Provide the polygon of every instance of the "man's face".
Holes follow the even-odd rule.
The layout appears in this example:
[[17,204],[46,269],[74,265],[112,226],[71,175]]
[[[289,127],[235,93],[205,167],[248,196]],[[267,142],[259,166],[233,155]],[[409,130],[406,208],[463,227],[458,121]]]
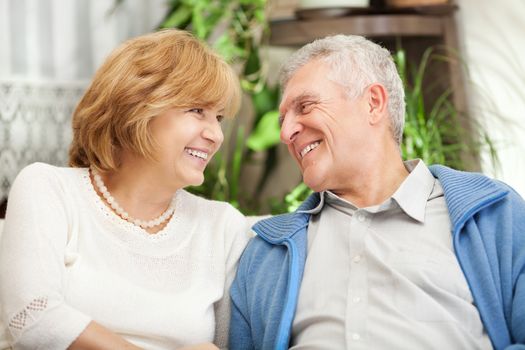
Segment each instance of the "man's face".
[[328,79],[329,66],[325,63],[317,59],[308,63],[296,71],[286,86],[280,107],[281,123],[281,141],[287,144],[289,152],[297,162],[303,175],[304,182],[315,191],[331,190],[335,192],[344,192],[351,176],[359,172],[366,160],[371,141],[367,115],[369,108],[365,95],[349,100],[342,86]]

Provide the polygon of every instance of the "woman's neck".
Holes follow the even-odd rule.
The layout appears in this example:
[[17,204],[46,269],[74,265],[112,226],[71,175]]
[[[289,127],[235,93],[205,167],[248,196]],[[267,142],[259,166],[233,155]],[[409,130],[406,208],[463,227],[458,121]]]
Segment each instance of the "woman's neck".
[[[153,165],[146,166],[127,163],[118,168],[118,170],[99,174],[103,183],[106,187],[109,193],[130,218],[143,221],[150,221],[159,217],[169,208],[177,189],[168,187],[158,174]],[[164,225],[158,225],[151,228],[144,228],[149,232],[154,233],[160,230],[159,227]],[[102,196],[100,189],[96,190]],[[107,204],[111,207],[111,203]]]

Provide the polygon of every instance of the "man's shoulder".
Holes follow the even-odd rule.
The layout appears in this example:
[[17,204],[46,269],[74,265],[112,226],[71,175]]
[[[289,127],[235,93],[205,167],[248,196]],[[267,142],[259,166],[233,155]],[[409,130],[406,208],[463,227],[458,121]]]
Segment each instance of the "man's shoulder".
[[[284,214],[261,220],[252,227],[256,234],[250,241],[241,256],[237,272],[236,283],[248,285],[250,290],[257,290],[257,293],[264,293],[271,290],[275,287],[283,273],[287,273],[290,265],[285,261],[289,259],[291,254],[296,254],[304,249],[306,242],[306,228],[303,234],[298,234],[292,235],[292,231],[286,230],[287,224],[294,217],[293,213],[289,214]],[[297,253],[292,253],[291,250],[295,251]]]
[[287,213],[273,216],[259,221],[253,226],[253,230],[260,236],[270,244],[277,244],[282,242],[287,239],[291,238],[308,226],[308,222],[310,218],[308,211],[314,208],[319,202],[319,193],[313,193],[301,204],[297,210],[291,213]]
[[272,245],[280,244],[286,240],[291,238],[307,226],[310,216],[308,213],[294,212],[293,213],[289,213],[277,215],[261,220],[254,225],[253,229],[261,239]]
[[456,192],[461,192],[465,193],[474,192],[508,192],[512,190],[510,186],[499,180],[493,179],[482,173],[457,170],[443,165],[431,165],[429,168],[435,178],[436,177],[440,182],[444,189],[445,193]]
[[491,178],[485,175],[480,173],[460,171],[440,165],[434,165],[429,167],[432,173],[441,183],[451,219],[456,229],[460,228],[468,218],[481,211],[486,215],[501,207],[490,205],[498,203],[512,208],[518,211],[525,207],[525,203],[518,193],[508,185],[503,182]]
[[251,229],[257,234],[251,239],[244,252],[241,260],[241,264],[246,264],[255,261],[276,261],[282,259],[286,254],[286,249],[283,249],[283,245],[293,244],[294,245],[302,245],[306,241],[305,236],[306,236],[309,214],[296,212],[277,215],[258,221]]

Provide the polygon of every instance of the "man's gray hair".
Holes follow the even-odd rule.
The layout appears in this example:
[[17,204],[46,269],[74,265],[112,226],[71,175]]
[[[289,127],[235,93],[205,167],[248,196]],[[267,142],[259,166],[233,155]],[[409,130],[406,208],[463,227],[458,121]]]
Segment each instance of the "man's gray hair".
[[283,90],[295,72],[313,59],[320,59],[328,64],[330,68],[328,79],[343,86],[351,99],[356,98],[361,95],[368,86],[373,83],[380,83],[385,87],[389,97],[388,110],[391,120],[391,127],[393,136],[397,143],[401,144],[403,132],[405,111],[405,95],[403,85],[390,52],[386,49],[361,36],[349,35],[337,35],[319,39],[306,45],[294,53],[281,69],[280,76]]

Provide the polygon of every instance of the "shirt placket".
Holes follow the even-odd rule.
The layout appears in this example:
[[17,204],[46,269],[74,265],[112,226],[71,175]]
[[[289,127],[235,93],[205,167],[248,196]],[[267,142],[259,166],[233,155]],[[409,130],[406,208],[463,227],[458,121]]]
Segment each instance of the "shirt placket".
[[370,214],[363,210],[356,210],[352,216],[349,235],[349,244],[348,249],[350,258],[349,267],[349,276],[347,290],[346,325],[345,330],[347,348],[351,349],[366,348],[367,307],[368,303],[367,262],[365,252],[365,238],[370,219]]

